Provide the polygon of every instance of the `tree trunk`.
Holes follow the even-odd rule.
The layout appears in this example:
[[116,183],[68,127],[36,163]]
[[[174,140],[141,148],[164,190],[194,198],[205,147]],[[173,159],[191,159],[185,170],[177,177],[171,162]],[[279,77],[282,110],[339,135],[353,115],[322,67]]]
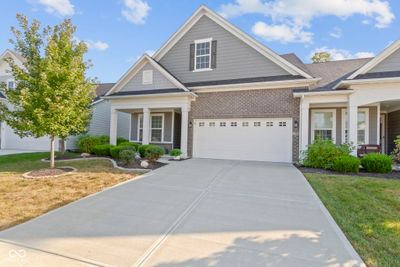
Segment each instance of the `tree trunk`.
[[61,155],[64,156],[65,154],[65,138],[62,138],[61,140],[61,144],[59,145],[61,145],[60,149],[61,151]]
[[51,143],[50,160],[50,168],[54,168],[55,166],[55,140],[54,136],[51,136]]

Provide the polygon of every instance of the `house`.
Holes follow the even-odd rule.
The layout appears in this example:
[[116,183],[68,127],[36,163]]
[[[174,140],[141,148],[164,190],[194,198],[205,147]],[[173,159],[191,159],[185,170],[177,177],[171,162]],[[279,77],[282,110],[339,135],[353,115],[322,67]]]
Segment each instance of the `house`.
[[400,131],[400,41],[395,42],[375,58],[348,60],[311,64],[305,64],[294,54],[278,55],[237,28],[205,6],[201,6],[166,42],[153,56],[143,55],[117,82],[102,98],[107,101],[109,108],[110,144],[116,144],[120,122],[119,113],[129,114],[129,122],[121,122],[129,126],[129,139],[134,142],[157,144],[167,149],[180,148],[184,156],[189,157],[287,162],[297,161],[300,154],[317,136],[331,139],[338,143],[351,142],[355,144],[381,144],[383,152],[390,152],[393,139]]
[[[0,149],[9,150],[45,151],[50,150],[50,139],[47,137],[38,138],[28,137],[21,138],[4,122],[0,122]],[[110,131],[109,127],[110,117],[110,107],[108,102],[99,98],[102,96],[115,84],[112,83],[103,83],[96,86],[96,97],[91,105],[92,109],[92,119],[89,126],[88,133],[94,135],[108,135]],[[0,55],[0,83],[4,82],[8,88],[14,88],[15,82],[10,72],[9,64],[3,58],[12,57],[14,61],[21,66],[25,60],[18,54],[10,50],[6,50],[3,54]],[[129,122],[129,115],[125,113],[120,113],[119,116],[120,120],[118,132],[119,136],[127,138],[129,137],[128,131],[129,125],[122,122]],[[77,136],[72,136],[67,139],[66,144],[66,149],[76,149]],[[7,97],[0,93],[0,101],[7,103]],[[56,148],[55,146],[56,152],[60,147],[60,139],[55,142]]]

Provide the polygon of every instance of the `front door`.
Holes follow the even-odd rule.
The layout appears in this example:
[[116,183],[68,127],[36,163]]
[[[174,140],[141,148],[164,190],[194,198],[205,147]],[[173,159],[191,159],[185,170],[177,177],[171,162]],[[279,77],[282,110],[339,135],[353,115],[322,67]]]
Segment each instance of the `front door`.
[[381,114],[380,117],[380,142],[382,153],[386,153],[386,119],[385,121],[386,117],[385,114]]

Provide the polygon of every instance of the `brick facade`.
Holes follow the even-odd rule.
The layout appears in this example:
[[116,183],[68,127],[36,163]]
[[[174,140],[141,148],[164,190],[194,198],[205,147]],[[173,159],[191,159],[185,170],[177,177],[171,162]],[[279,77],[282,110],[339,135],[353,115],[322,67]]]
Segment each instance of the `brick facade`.
[[[189,119],[191,122],[195,119],[237,118],[278,118],[283,117],[288,118],[292,118],[294,122],[299,120],[299,99],[293,97],[293,88],[289,89],[263,89],[238,91],[207,93],[196,93],[198,96],[196,101],[192,102],[191,110],[189,114]],[[293,162],[297,161],[299,154],[299,129],[293,126]],[[188,155],[192,156],[193,140],[193,128],[190,128],[188,139]]]

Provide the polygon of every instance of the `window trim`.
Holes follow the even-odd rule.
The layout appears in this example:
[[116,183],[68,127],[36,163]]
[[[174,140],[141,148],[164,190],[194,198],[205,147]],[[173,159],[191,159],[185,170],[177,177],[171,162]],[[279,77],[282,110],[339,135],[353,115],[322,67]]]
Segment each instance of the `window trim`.
[[[212,46],[212,38],[206,38],[204,39],[199,39],[194,41],[195,46],[194,49],[194,65],[193,72],[197,72],[208,71],[214,70],[211,68]],[[209,59],[209,66],[210,67],[206,68],[197,69],[197,57],[201,57],[199,56],[197,56],[197,44],[202,43],[206,43],[208,42],[209,44],[209,55],[208,53]],[[206,55],[202,55],[200,56],[204,56]]]
[[320,112],[328,112],[332,113],[332,140],[335,144],[336,142],[336,109],[312,109],[311,112],[311,143],[313,143],[315,139],[315,133],[314,118],[315,113]]
[[[358,108],[357,112],[357,116],[358,116],[358,112],[365,112],[366,114],[366,120],[365,139],[365,144],[369,144],[369,118],[370,120],[369,113],[369,108]],[[341,138],[341,143],[344,144],[346,143],[345,136],[346,125],[346,121],[347,115],[346,116],[347,110],[347,108],[343,108],[345,109],[342,109],[342,116],[341,123],[342,127]],[[358,120],[357,122],[357,132],[358,130]],[[357,133],[357,140],[358,138],[358,131]],[[357,141],[357,146],[358,144],[358,139]]]
[[[153,113],[151,114],[150,115],[150,134],[149,143],[155,143],[153,144],[162,143],[172,143],[172,141],[170,142],[165,142],[164,140],[165,122],[165,114],[163,113]],[[152,141],[152,130],[153,130],[151,122],[153,116],[161,116],[162,118],[162,128],[154,128],[154,129],[159,130],[161,129],[161,141]],[[141,112],[139,115],[138,113],[137,132],[137,138],[136,142],[143,142],[143,140],[140,140],[140,130],[144,128],[140,128],[140,120],[143,120],[143,115]]]

